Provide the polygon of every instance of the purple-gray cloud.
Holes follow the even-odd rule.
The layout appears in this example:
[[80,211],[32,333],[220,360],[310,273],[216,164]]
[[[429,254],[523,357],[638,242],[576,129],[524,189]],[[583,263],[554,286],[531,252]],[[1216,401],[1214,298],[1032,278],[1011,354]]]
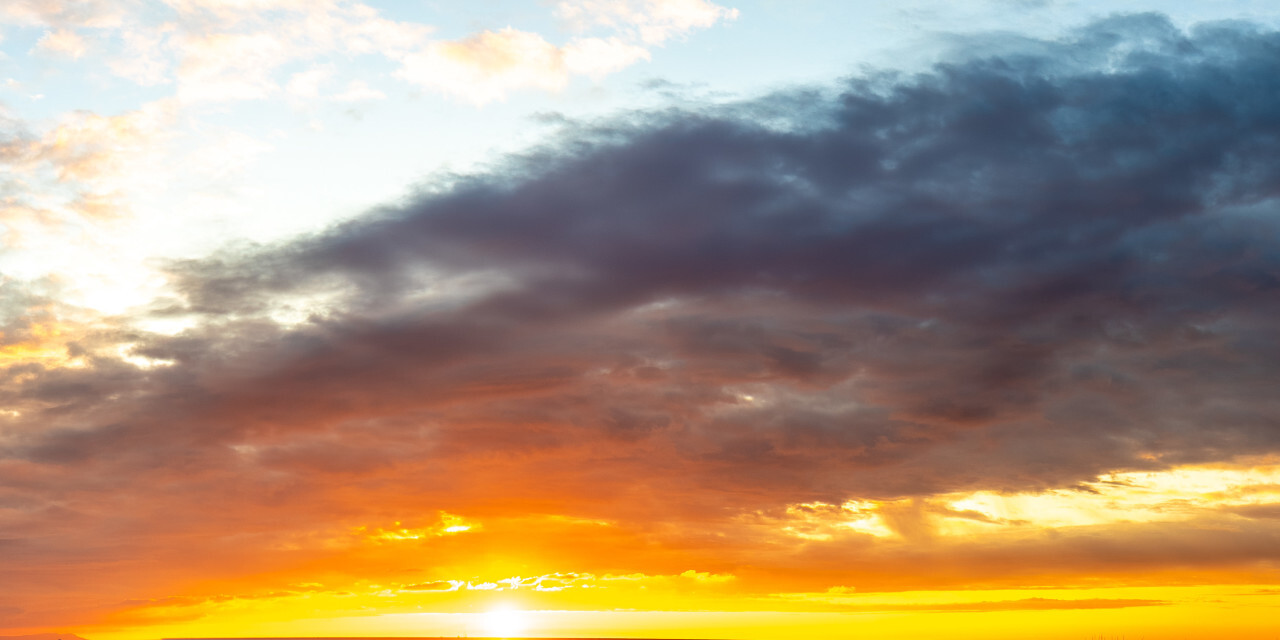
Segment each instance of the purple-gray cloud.
[[[176,266],[192,308],[214,314],[254,314],[280,294],[340,288],[347,303],[307,327],[271,339],[270,372],[249,369],[285,387],[343,387],[357,371],[388,394],[392,378],[434,408],[434,389],[507,380],[548,389],[505,397],[499,411],[534,413],[561,427],[582,422],[573,439],[602,434],[665,438],[701,468],[727,466],[783,486],[899,494],[991,485],[1010,489],[1071,483],[1110,469],[1151,466],[1139,454],[1157,454],[1172,462],[1216,460],[1275,446],[1280,437],[1271,385],[1280,353],[1272,321],[1280,300],[1274,156],[1280,132],[1275,34],[1240,25],[1209,25],[1186,35],[1157,15],[1112,18],[1037,51],[945,64],[926,76],[856,80],[835,88],[786,93],[724,108],[647,113],[579,130],[568,139],[442,191],[280,248]],[[662,363],[642,385],[615,385],[591,399],[580,397],[591,370],[622,364]],[[761,384],[779,396],[767,408],[719,415],[726,385]],[[156,340],[147,347],[155,357],[178,357],[193,344],[201,356],[242,338],[234,331],[228,340]],[[468,295],[422,297],[422,287],[489,273],[497,283]],[[955,466],[987,468],[986,472],[958,475]]]

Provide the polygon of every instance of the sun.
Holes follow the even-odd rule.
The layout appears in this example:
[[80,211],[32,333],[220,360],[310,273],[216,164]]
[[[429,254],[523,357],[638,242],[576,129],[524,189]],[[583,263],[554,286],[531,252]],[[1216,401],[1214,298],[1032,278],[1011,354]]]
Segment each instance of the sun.
[[501,638],[512,637],[518,637],[529,627],[529,620],[525,611],[509,606],[500,606],[482,614],[482,625],[488,635]]

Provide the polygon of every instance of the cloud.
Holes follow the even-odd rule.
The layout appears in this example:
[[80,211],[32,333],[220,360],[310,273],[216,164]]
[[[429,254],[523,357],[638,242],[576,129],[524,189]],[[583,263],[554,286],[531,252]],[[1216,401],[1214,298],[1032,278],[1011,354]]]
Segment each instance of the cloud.
[[299,61],[316,61],[310,70],[293,73],[289,81],[288,91],[294,98],[311,97],[321,69],[332,69],[332,65],[320,62],[331,54],[358,55],[376,53],[396,60],[424,45],[431,30],[429,26],[386,19],[364,4],[346,1],[314,3],[286,1],[261,3],[211,2],[178,2],[179,27],[168,43],[178,62],[176,73],[179,98],[187,102],[254,100],[272,97],[280,89],[280,69]]
[[500,31],[486,31],[460,41],[431,43],[424,51],[407,56],[399,76],[409,81],[425,85],[482,103],[499,98],[512,88],[539,88],[549,90],[560,89],[567,81],[559,50],[537,34],[507,28]]
[[[1110,22],[1098,28],[1156,36],[1155,46],[1108,75],[1070,68],[1046,73],[1040,60],[975,60],[901,86],[847,87],[832,99],[786,94],[721,112],[667,114],[584,132],[572,145],[395,212],[246,263],[255,280],[196,266],[188,293],[198,305],[244,304],[249,299],[214,301],[209,295],[242,287],[253,296],[312,286],[323,276],[358,286],[360,297],[394,304],[420,285],[414,269],[438,278],[497,270],[511,283],[430,314],[405,308],[378,321],[419,336],[493,333],[513,374],[523,361],[566,362],[567,372],[542,379],[567,391],[598,367],[617,375],[649,366],[655,381],[636,388],[600,381],[622,406],[659,407],[660,424],[705,424],[679,441],[684,453],[718,467],[749,469],[756,482],[809,483],[844,454],[878,469],[847,489],[894,493],[952,489],[957,469],[983,459],[991,472],[977,482],[1071,484],[1111,468],[1152,466],[1142,455],[1156,452],[1168,462],[1214,459],[1270,444],[1265,377],[1271,332],[1263,318],[1273,306],[1273,222],[1256,212],[1272,197],[1258,134],[1269,129],[1265,91],[1237,87],[1268,81],[1214,53],[1261,47],[1266,38],[1206,27],[1191,43],[1203,58],[1161,55],[1186,40],[1154,17]],[[725,385],[768,385],[776,399],[719,418]],[[758,118],[804,100],[811,123],[760,124]],[[572,346],[571,334],[601,341],[606,361]],[[460,364],[482,356],[453,342]],[[431,359],[446,378],[451,359]],[[1179,123],[1198,121],[1192,135]]]
[[90,47],[101,50],[106,67],[114,74],[148,87],[177,82],[177,97],[184,102],[256,100],[272,96],[277,91],[282,68],[295,61],[314,61],[320,65],[327,54],[378,54],[395,59],[422,46],[431,30],[429,26],[386,19],[370,6],[351,1],[299,2],[288,0],[253,2],[210,0],[173,0],[165,3],[170,10],[157,12],[134,2],[51,3],[25,0],[0,12],[0,18],[23,24],[46,25],[49,29],[36,50],[79,58]]
[[598,77],[621,69],[649,56],[645,48],[614,38],[593,38],[577,39],[562,47],[553,46],[540,35],[507,27],[498,31],[484,31],[461,40],[432,42],[423,51],[406,56],[398,75],[407,81],[425,86],[480,104],[500,99],[512,90],[530,88],[554,91],[566,86],[573,73]]
[[404,591],[418,591],[439,592],[456,591],[464,584],[460,581],[434,581],[436,582],[408,585],[401,588]]
[[114,182],[130,174],[129,168],[155,152],[170,135],[176,111],[172,101],[158,100],[144,105],[138,109],[111,116],[103,116],[87,111],[70,112],[58,119],[42,135],[30,132],[24,123],[16,120],[6,122],[10,131],[6,139],[0,139],[0,159],[11,173],[24,176],[26,190],[16,190],[20,198],[47,202],[56,188],[43,182],[55,182],[71,186],[74,195],[90,199],[107,197],[118,188]]
[[[920,76],[873,75],[729,105],[629,114],[609,122],[574,126],[542,148],[311,236],[169,264],[174,289],[151,307],[156,318],[189,317],[191,328],[171,336],[107,328],[85,339],[82,368],[11,367],[0,399],[22,415],[0,438],[0,482],[25,507],[7,530],[25,550],[9,570],[19,577],[95,566],[124,567],[140,556],[229,579],[244,567],[285,580],[334,556],[412,586],[477,575],[452,561],[516,548],[530,575],[569,571],[615,574],[736,576],[720,589],[801,589],[1072,584],[1104,577],[1127,581],[1216,580],[1231,570],[1273,581],[1278,545],[1269,506],[1157,523],[1108,523],[952,537],[933,528],[938,515],[988,527],[975,509],[927,510],[931,496],[978,491],[1028,494],[1083,485],[1115,472],[1171,469],[1276,453],[1280,231],[1276,218],[1280,34],[1244,24],[1210,24],[1185,33],[1157,15],[1110,18],[1060,40],[952,61]],[[412,578],[392,550],[359,548],[347,531],[441,510],[485,523],[482,532],[429,537],[441,565]],[[459,76],[491,68],[490,96],[524,72],[497,53],[530,49],[551,65],[559,49],[528,33],[506,30],[458,44]],[[803,539],[776,527],[791,505],[834,505],[861,517],[863,502],[889,502],[884,531],[807,528]],[[106,573],[92,589],[147,591],[178,582],[173,575]],[[110,354],[104,346],[129,342],[137,356],[174,363],[145,370]],[[184,545],[186,531],[202,531],[197,555]],[[285,303],[308,312],[279,322]],[[20,604],[35,596],[0,590]]]
[[458,40],[432,42],[422,50],[406,56],[398,75],[404,79],[477,104],[483,104],[501,99],[512,90],[533,88],[551,91],[560,90],[576,75],[584,75],[597,79],[650,58],[649,48],[696,29],[709,28],[719,21],[736,18],[737,12],[700,0],[648,0],[644,2],[608,1],[578,1],[557,3],[557,14],[580,30],[603,26],[608,35],[601,37],[576,37],[563,46],[553,45],[541,35],[509,27],[495,31],[489,30]]
[[287,89],[290,94],[302,98],[315,98],[319,96],[321,86],[329,81],[335,70],[332,65],[323,65],[293,74],[288,82]]
[[[700,483],[745,482],[769,491],[888,497],[983,487],[1015,490],[1076,484],[1105,472],[1225,459],[1274,445],[1269,388],[1276,261],[1268,163],[1270,81],[1263,61],[1272,36],[1216,25],[1187,36],[1149,16],[1108,21],[1056,46],[1067,52],[1089,47],[1125,52],[1114,69],[1063,66],[1063,56],[978,59],[908,81],[858,81],[832,92],[783,94],[714,111],[650,114],[590,130],[493,175],[467,178],[448,191],[275,251],[175,266],[192,310],[253,316],[280,294],[329,292],[341,307],[260,354],[281,394],[320,388],[347,395],[348,352],[379,365],[367,384],[457,424],[476,422],[499,444],[529,442],[503,424],[546,424],[545,447],[596,435],[668,441]],[[191,358],[175,348],[230,349],[191,338],[149,344],[157,357]],[[424,286],[497,273],[492,283],[419,298]],[[1100,31],[1147,39],[1141,51],[1127,38],[1097,44]],[[763,401],[741,404],[729,391],[758,388]],[[489,399],[485,406],[458,403],[461,392]],[[804,121],[779,116],[802,104]]]
[[275,69],[293,57],[290,44],[273,33],[259,32],[248,34],[216,34],[185,37],[181,45],[184,54],[178,71],[179,77],[178,97],[185,102],[239,100],[265,98],[277,88],[272,75]]
[[82,56],[88,50],[85,41],[74,31],[61,29],[48,32],[37,42],[35,50],[43,53],[66,56],[74,59]]
[[[44,131],[32,131],[27,123],[15,120],[5,121],[7,131],[0,138],[0,162],[6,176],[0,180],[0,209],[5,219],[3,243],[15,260],[8,269],[12,276],[30,280],[71,272],[86,254],[67,251],[68,244],[101,245],[102,237],[85,238],[92,227],[121,220],[131,214],[130,192],[147,185],[152,176],[140,170],[152,166],[167,148],[177,114],[171,101],[159,100],[117,115],[103,116],[88,112],[72,112],[45,124]],[[33,257],[46,271],[32,271],[32,261],[22,259]],[[95,275],[120,270],[103,264]],[[71,292],[75,285],[63,281],[62,292]]]
[[47,162],[53,167],[59,180],[92,183],[99,180],[107,180],[127,173],[126,165],[151,152],[169,133],[170,126],[175,116],[174,104],[162,100],[150,103],[137,110],[114,116],[102,116],[87,112],[74,112],[63,118],[61,122],[44,136],[41,144],[31,146],[31,160]]
[[969,612],[1014,611],[1075,610],[1086,609],[1111,609],[1168,605],[1165,601],[1145,599],[1108,599],[1104,598],[1067,600],[1047,598],[1029,598],[1019,600],[954,603],[887,605],[866,605],[853,608],[859,611],[926,611]]
[[[737,16],[737,12],[702,0],[647,0],[643,2],[565,2],[557,6],[557,14],[580,29],[597,31],[596,35],[579,35],[562,44],[552,44],[541,34],[511,27],[483,31],[453,40],[431,39],[432,26],[383,18],[375,8],[352,0],[247,2],[220,0],[167,0],[170,13],[148,13],[134,3],[51,3],[40,0],[23,0],[0,11],[0,20],[49,27],[36,50],[78,59],[90,48],[100,49],[110,72],[148,87],[176,82],[178,100],[189,104],[267,99],[281,91],[281,72],[292,63],[312,60],[321,69],[327,56],[377,54],[399,64],[398,78],[480,105],[521,89],[560,90],[576,75],[598,79],[649,58],[651,47]],[[316,79],[294,71],[287,89],[295,99],[302,98],[303,81]],[[369,99],[381,92],[371,89],[359,95]]]
[[734,580],[736,577],[730,574],[715,574],[708,572],[701,572],[691,569],[681,573],[680,577],[702,583],[721,583]]
[[1233,507],[1230,510],[1235,513],[1249,518],[1260,519],[1280,519],[1280,504],[1252,504]]
[[176,26],[170,23],[159,25],[150,25],[140,28],[129,28],[120,31],[120,38],[123,45],[121,53],[107,60],[107,64],[112,73],[143,86],[153,86],[163,84],[171,80],[173,61],[168,54],[167,47],[173,45],[168,39],[176,30]]
[[64,633],[44,633],[42,634],[36,634],[13,636],[1,636],[6,640],[85,640],[76,634]]
[[23,25],[47,25],[62,29],[79,27],[100,28],[111,28],[119,25],[125,13],[136,4],[131,0],[120,1],[110,0],[13,0],[0,7],[0,20]]
[[341,93],[335,95],[332,99],[339,102],[359,102],[386,99],[386,94],[370,87],[365,82],[358,80],[353,80],[348,84],[346,89]]
[[643,47],[629,44],[617,38],[584,38],[573,41],[562,50],[564,67],[570,72],[589,76],[596,79],[608,74],[619,71],[641,60],[649,60],[650,54]]
[[659,45],[673,37],[681,36],[695,29],[708,28],[721,21],[735,20],[739,15],[738,10],[724,7],[705,0],[564,0],[556,4],[557,15],[582,31],[595,26],[603,26],[620,31],[627,32],[639,41],[649,45]]

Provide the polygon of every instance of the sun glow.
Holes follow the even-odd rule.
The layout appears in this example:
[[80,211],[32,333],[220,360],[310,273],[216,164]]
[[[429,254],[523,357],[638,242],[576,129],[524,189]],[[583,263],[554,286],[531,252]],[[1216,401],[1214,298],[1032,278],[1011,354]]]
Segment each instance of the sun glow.
[[529,626],[529,619],[525,612],[519,609],[504,605],[493,609],[483,614],[482,619],[482,625],[486,633],[492,636],[501,638],[514,637],[520,637]]

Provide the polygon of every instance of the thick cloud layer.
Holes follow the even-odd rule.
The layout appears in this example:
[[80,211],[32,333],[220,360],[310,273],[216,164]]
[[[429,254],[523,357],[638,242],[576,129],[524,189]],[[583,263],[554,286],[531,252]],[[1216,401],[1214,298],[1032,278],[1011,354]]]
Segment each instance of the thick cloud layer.
[[[1155,469],[1280,451],[1280,333],[1273,319],[1280,313],[1280,35],[1237,24],[1210,25],[1188,34],[1149,14],[1100,22],[1059,43],[1024,43],[999,55],[943,65],[922,76],[864,78],[727,106],[645,113],[577,128],[544,149],[304,240],[173,265],[178,290],[155,313],[195,316],[198,326],[176,336],[102,334],[90,340],[133,342],[135,354],[173,364],[145,369],[102,357],[79,369],[11,368],[2,396],[21,415],[0,441],[10,548],[21,547],[23,576],[47,573],[77,545],[95,561],[125,562],[181,530],[278,536],[283,518],[297,531],[430,508],[475,514],[552,513],[611,519],[667,541],[671,526],[713,528],[800,502],[903,499],[966,490],[1024,491],[1076,485],[1117,470]],[[1034,575],[1043,539],[1005,551],[975,547],[972,565]],[[1275,536],[1260,527],[1233,534],[1250,538],[1225,564],[1275,559]],[[1082,567],[1149,565],[1131,555],[1112,561],[1085,540],[1064,546]],[[775,579],[812,564],[800,554],[760,561]],[[1146,549],[1149,531],[1135,531],[1116,543]],[[166,532],[149,529],[160,511],[176,514]],[[880,561],[848,546],[849,566]],[[1152,549],[1152,564],[1177,553]],[[1208,529],[1185,532],[1200,545]]]
[[[1272,214],[1280,120],[1275,36],[1227,26],[1205,28],[1189,38],[1153,15],[1102,23],[1047,54],[1003,57],[941,67],[928,77],[850,83],[837,91],[786,94],[721,110],[649,114],[591,129],[558,147],[314,239],[236,261],[184,265],[184,286],[196,308],[218,314],[251,314],[275,296],[333,286],[348,288],[347,307],[291,335],[308,343],[268,358],[281,384],[327,385],[346,386],[354,374],[395,377],[426,405],[472,402],[453,393],[442,399],[404,376],[433,378],[436,389],[473,376],[514,409],[561,403],[598,375],[618,375],[622,362],[649,364],[650,383],[608,382],[607,392],[548,420],[552,427],[580,422],[586,439],[603,433],[662,438],[685,455],[730,462],[763,477],[795,460],[843,455],[847,464],[805,465],[804,485],[832,472],[848,492],[888,481],[857,478],[862,469],[890,464],[924,480],[891,492],[936,491],[960,481],[931,471],[951,457],[992,469],[973,481],[1016,488],[1020,482],[1061,483],[1140,463],[1143,452],[1179,460],[1218,459],[1275,445],[1270,388],[1276,360],[1277,222]],[[734,385],[759,385],[762,405],[719,417]],[[994,439],[987,456],[962,448],[974,437]],[[480,285],[455,284],[456,296],[422,291],[471,277]],[[508,393],[490,377],[523,381]],[[155,356],[178,354],[171,345],[155,344]]]

